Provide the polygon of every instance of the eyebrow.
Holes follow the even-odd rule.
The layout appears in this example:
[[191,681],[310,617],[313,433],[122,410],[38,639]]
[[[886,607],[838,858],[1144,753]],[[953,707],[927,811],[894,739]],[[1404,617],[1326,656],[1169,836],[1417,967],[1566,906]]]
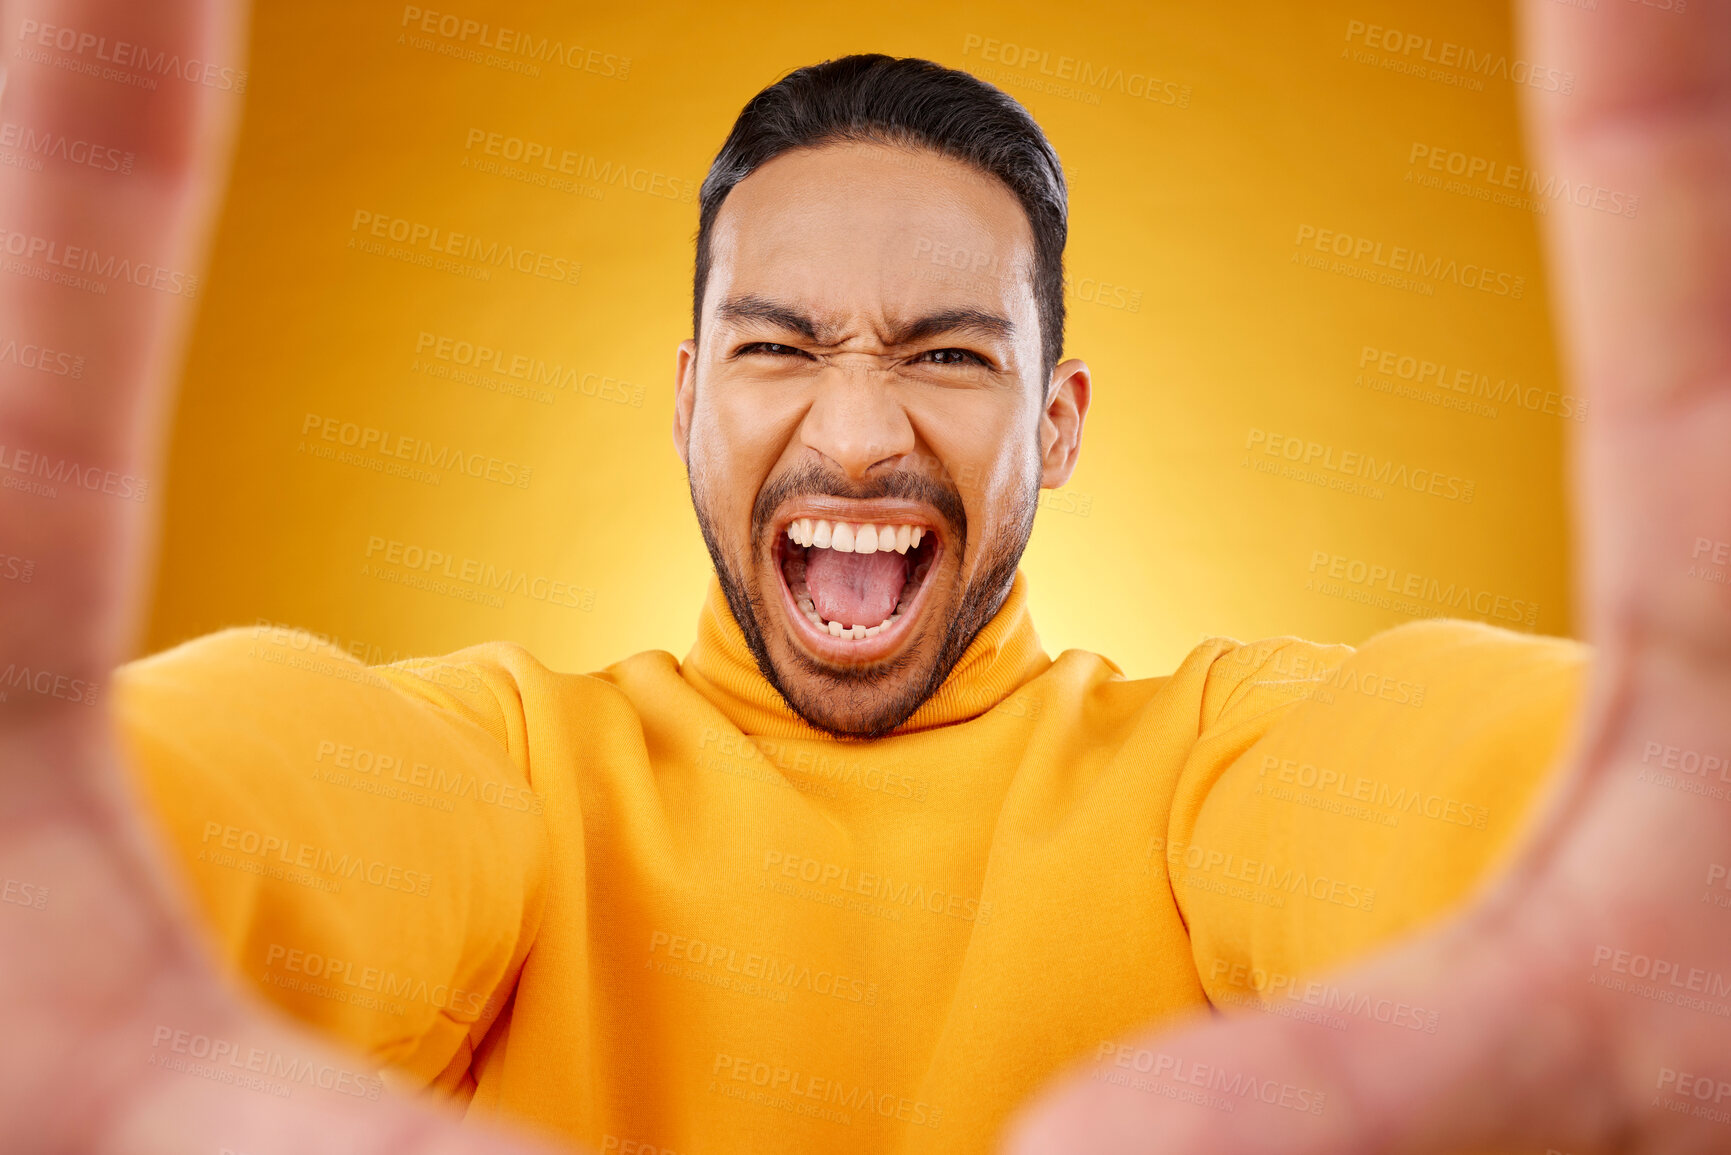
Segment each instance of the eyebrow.
[[[957,308],[938,311],[891,326],[888,343],[892,345],[908,344],[951,333],[969,333],[1008,340],[1015,336],[1015,325],[1007,318],[985,310],[970,308]],[[764,322],[799,334],[809,340],[826,344],[833,327],[822,323],[796,307],[754,294],[747,294],[723,300],[717,308],[718,319],[734,322]]]
[[1015,326],[1008,318],[979,309],[960,308],[941,311],[917,318],[892,331],[891,344],[906,344],[949,333],[969,333],[1008,340],[1015,335]]
[[718,319],[734,322],[765,322],[800,334],[809,340],[818,341],[818,325],[811,317],[795,308],[752,293],[725,299],[717,308]]

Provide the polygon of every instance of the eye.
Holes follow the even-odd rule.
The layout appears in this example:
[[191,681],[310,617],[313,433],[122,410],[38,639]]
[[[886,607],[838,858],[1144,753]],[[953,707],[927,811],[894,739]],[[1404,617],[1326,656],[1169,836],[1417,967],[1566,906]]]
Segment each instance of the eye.
[[926,360],[930,363],[941,365],[987,365],[985,359],[970,351],[957,348],[947,348],[927,351],[919,355],[915,360]]
[[735,356],[746,356],[756,354],[763,354],[773,356],[790,356],[801,357],[806,355],[802,351],[796,348],[782,344],[770,342],[753,342],[740,347],[736,352]]

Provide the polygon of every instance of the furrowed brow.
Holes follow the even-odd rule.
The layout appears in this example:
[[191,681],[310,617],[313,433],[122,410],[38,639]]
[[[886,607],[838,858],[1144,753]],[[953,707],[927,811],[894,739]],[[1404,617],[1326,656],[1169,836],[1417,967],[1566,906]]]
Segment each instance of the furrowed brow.
[[818,337],[818,326],[811,317],[795,308],[754,294],[747,294],[723,300],[717,308],[718,319],[736,323],[763,322],[797,333],[809,340],[816,341]]
[[891,344],[909,344],[948,334],[971,334],[976,336],[1009,340],[1015,336],[1015,326],[1010,320],[1000,315],[977,309],[951,309],[917,318],[894,329],[891,334]]

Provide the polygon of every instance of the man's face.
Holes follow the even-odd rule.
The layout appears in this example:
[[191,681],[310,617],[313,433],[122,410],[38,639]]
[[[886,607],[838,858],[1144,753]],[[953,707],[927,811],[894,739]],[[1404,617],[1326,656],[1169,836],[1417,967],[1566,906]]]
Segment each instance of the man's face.
[[789,152],[765,164],[733,189],[715,221],[699,341],[680,344],[674,439],[689,470],[694,507],[730,606],[765,674],[801,716],[831,733],[875,737],[903,722],[938,686],[1005,597],[1030,531],[1041,486],[1063,485],[1073,467],[1089,390],[1086,366],[1068,361],[1043,380],[1030,225],[1015,196],[997,180],[930,151],[850,143]]

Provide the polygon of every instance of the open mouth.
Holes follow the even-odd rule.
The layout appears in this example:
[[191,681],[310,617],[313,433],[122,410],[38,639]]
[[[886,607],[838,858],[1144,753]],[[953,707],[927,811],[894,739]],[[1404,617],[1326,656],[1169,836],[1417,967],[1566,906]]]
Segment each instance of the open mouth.
[[910,633],[925,599],[930,571],[942,552],[942,538],[927,521],[894,519],[850,520],[804,515],[782,521],[773,556],[781,579],[787,616],[806,647],[822,657],[860,662],[893,653]]

